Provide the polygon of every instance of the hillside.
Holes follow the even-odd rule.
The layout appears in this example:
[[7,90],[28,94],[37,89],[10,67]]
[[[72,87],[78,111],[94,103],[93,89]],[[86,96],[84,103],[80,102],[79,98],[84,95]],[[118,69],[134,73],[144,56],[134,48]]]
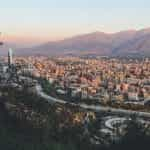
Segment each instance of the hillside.
[[138,30],[140,31],[132,30],[124,31],[116,33],[111,34],[100,32],[95,32],[87,34],[77,36],[58,41],[52,42],[48,42],[41,45],[30,48],[17,49],[15,54],[22,55],[58,55],[74,54],[78,55],[85,54],[108,55],[119,55],[136,54],[140,54],[144,55],[150,54],[150,29],[148,28],[149,29]]

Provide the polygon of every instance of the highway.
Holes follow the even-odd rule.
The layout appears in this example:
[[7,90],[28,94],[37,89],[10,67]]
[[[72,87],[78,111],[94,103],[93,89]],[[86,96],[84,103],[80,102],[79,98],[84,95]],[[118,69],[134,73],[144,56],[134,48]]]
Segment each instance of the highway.
[[[140,117],[150,119],[150,113],[146,112],[135,111],[131,110],[120,109],[108,107],[106,107],[98,105],[99,106],[93,105],[89,105],[82,103],[77,104],[73,103],[70,103],[68,104],[80,106],[82,108],[87,110],[91,110],[97,112],[112,112],[110,113],[114,114],[118,115],[116,114],[129,115],[127,116],[132,115],[137,115],[135,116]],[[59,103],[64,104],[69,103],[61,99],[55,98],[51,96],[50,96],[43,92],[42,88],[38,83],[36,86],[36,91],[37,95],[41,96],[43,98],[47,101],[52,104],[55,103]]]

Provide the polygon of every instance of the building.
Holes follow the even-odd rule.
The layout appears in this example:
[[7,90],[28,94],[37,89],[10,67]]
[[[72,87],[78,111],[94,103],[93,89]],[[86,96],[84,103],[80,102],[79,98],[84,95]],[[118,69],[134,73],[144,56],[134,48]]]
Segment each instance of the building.
[[8,52],[8,66],[10,67],[13,63],[13,53],[11,47]]

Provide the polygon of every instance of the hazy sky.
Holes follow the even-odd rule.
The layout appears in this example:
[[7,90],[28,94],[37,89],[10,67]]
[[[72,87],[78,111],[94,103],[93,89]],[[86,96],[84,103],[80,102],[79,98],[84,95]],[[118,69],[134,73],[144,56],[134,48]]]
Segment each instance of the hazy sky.
[[97,31],[110,32],[114,32],[122,30],[134,29],[138,29],[150,27],[150,0],[4,0],[0,2],[0,30],[5,36],[5,38],[9,36],[9,40],[19,40],[24,41],[28,40],[33,41],[55,40],[74,35],[79,34]]

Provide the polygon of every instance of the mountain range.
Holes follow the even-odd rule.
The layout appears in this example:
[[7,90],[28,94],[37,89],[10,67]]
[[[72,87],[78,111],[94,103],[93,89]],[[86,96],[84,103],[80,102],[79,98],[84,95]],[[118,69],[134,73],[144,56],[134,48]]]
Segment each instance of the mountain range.
[[[110,56],[125,55],[131,55],[135,54],[140,55],[150,55],[150,28],[146,28],[148,29],[137,30],[133,30],[123,31],[115,33],[110,34],[102,32],[95,32],[87,34],[76,36],[62,40],[52,42],[48,42],[31,48],[21,48],[14,50],[17,55],[65,55],[71,54],[76,55],[88,55],[86,54],[95,55],[106,55]],[[2,53],[2,50],[0,50],[0,53]]]

